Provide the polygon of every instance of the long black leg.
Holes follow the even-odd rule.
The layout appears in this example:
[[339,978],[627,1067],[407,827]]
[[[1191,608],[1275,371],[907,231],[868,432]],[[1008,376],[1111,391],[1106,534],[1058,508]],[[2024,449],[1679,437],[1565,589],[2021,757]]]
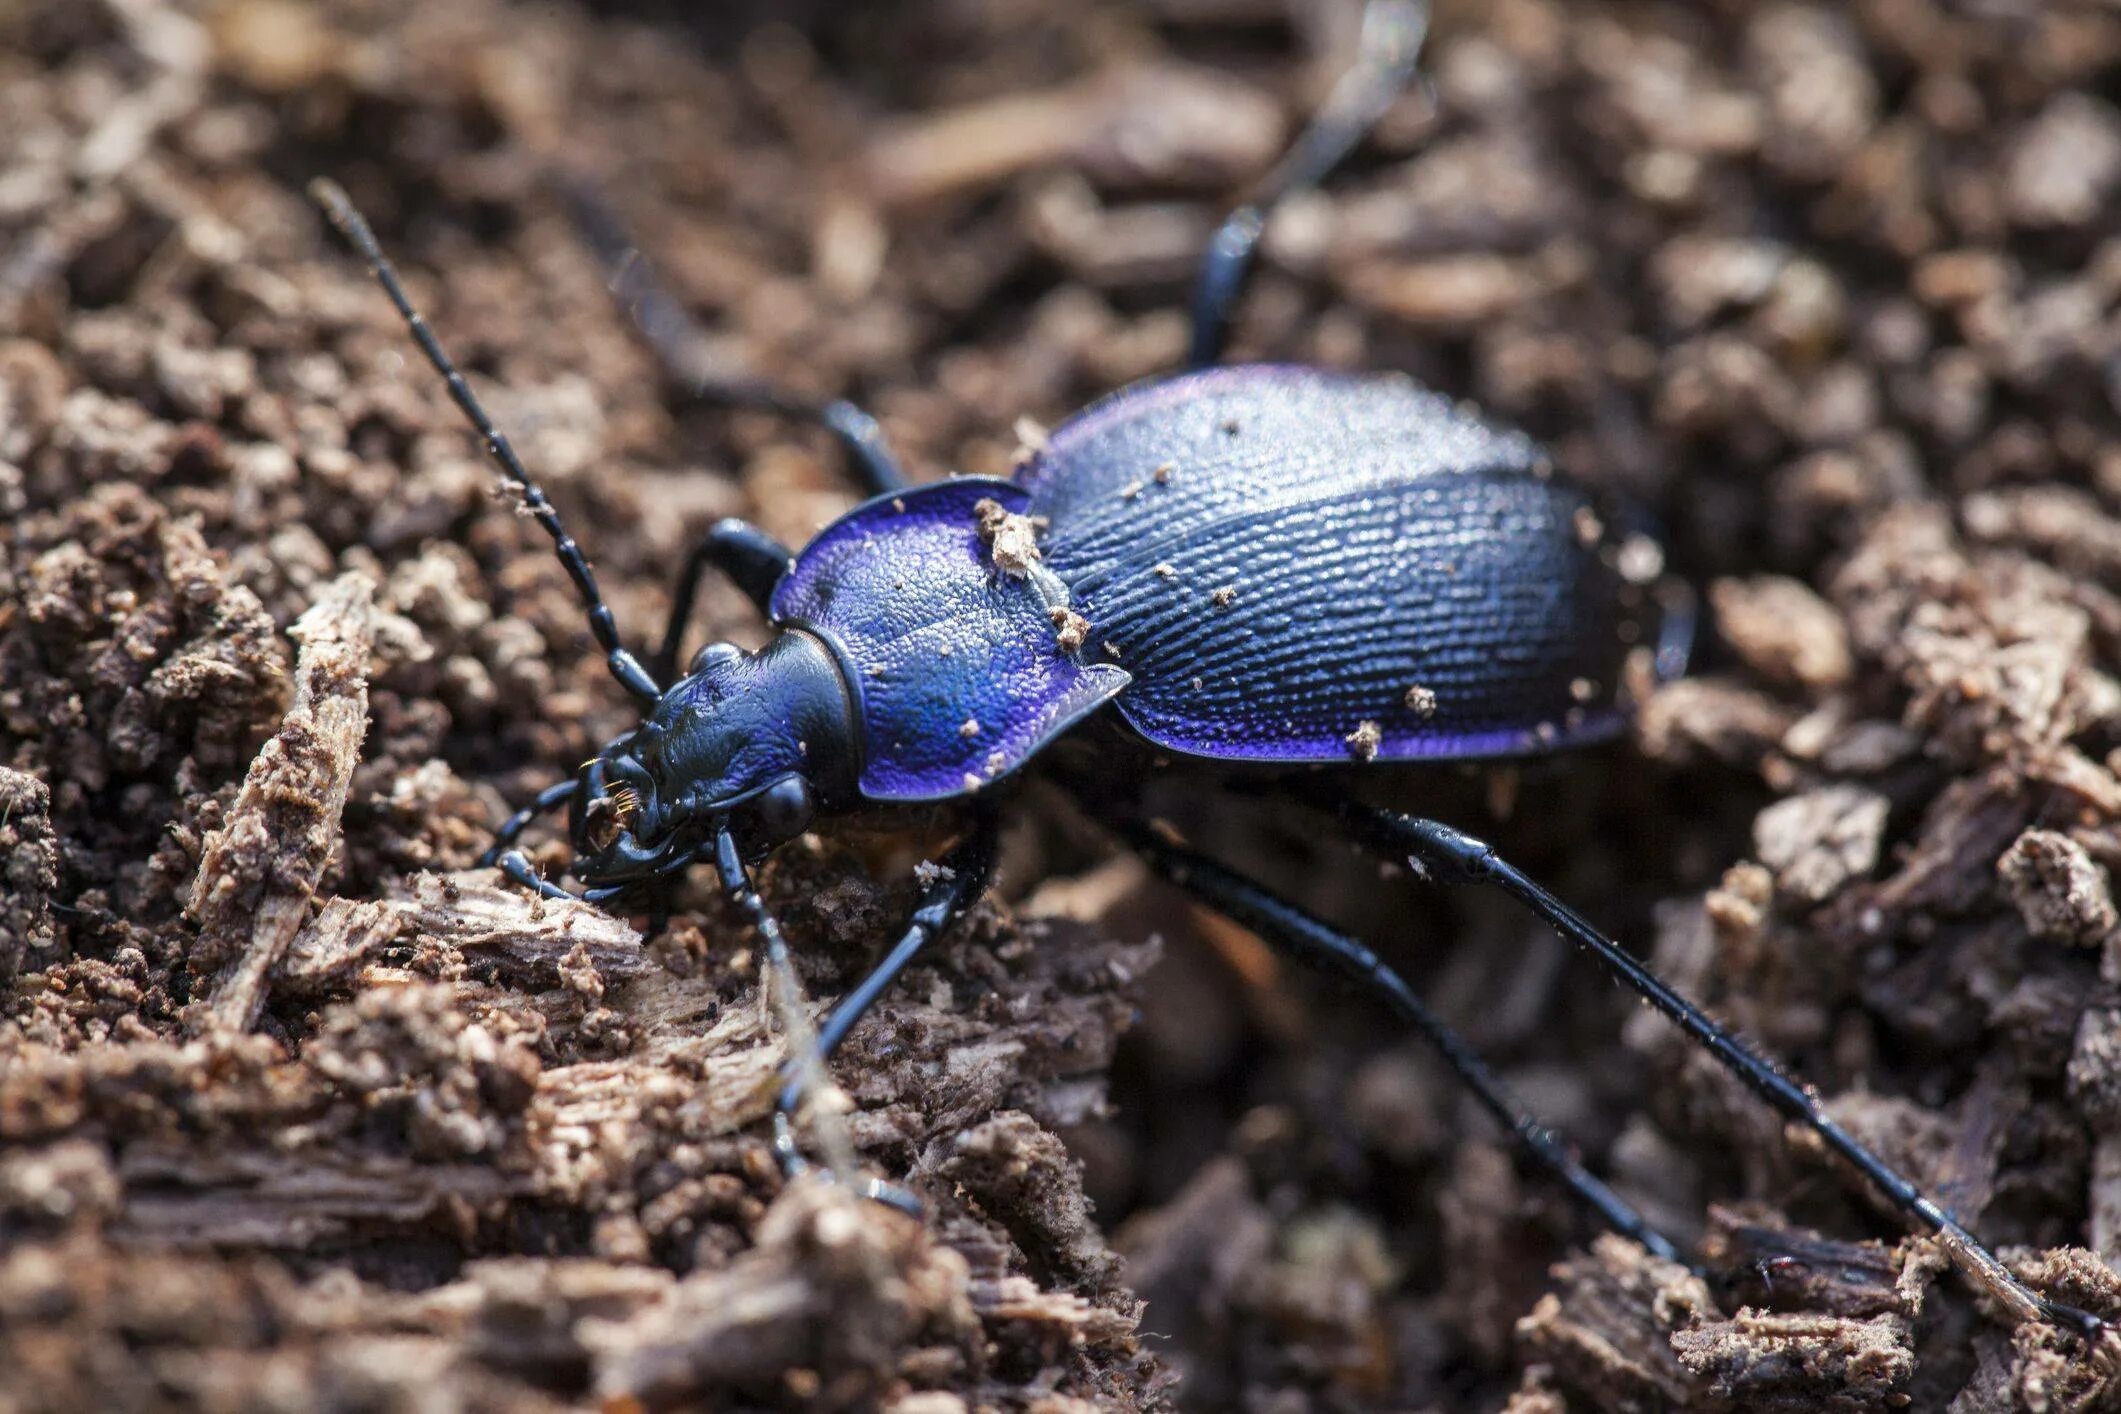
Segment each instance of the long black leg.
[[1582,1165],[1571,1147],[1538,1122],[1462,1038],[1422,1002],[1400,975],[1360,941],[1337,930],[1247,878],[1199,854],[1174,846],[1140,824],[1123,825],[1122,833],[1158,874],[1304,963],[1337,972],[1361,984],[1422,1037],[1441,1055],[1480,1103],[1513,1136],[1528,1159],[1552,1172],[1610,1227],[1660,1257],[1684,1263],[1689,1260],[1677,1245],[1650,1226],[1643,1216]]
[[[790,1084],[815,1085],[824,1077],[815,1035],[796,993],[798,985],[782,929],[758,893],[732,834],[725,827],[717,834],[713,857],[725,892],[753,924],[766,953],[769,991],[775,998],[782,1026],[788,1036],[794,1076]],[[777,1105],[775,1115],[775,1152],[784,1172],[791,1177],[809,1169],[797,1146],[788,1108]],[[862,1191],[868,1196],[919,1216],[921,1209],[918,1199],[893,1185],[871,1178],[863,1180]],[[830,1175],[854,1170],[854,1157],[843,1132],[829,1124],[823,1128]]]
[[[968,907],[984,895],[992,874],[999,834],[999,815],[990,809],[981,813],[970,835],[949,854],[933,882],[928,885],[901,938],[861,983],[841,1000],[817,1034],[810,1061],[822,1068],[853,1028],[905,970],[930,944],[946,933]],[[817,1073],[812,1064],[791,1064],[785,1072],[787,1079],[778,1101],[782,1114],[793,1113],[805,1093],[808,1076]]]
[[758,409],[823,426],[842,444],[861,478],[876,495],[901,490],[909,484],[874,417],[847,399],[816,400],[723,367],[714,359],[706,332],[655,274],[610,204],[587,181],[573,180],[567,189],[578,228],[606,266],[609,285],[670,373],[690,396],[720,406]]
[[538,817],[572,801],[579,789],[579,781],[568,779],[547,787],[528,805],[512,813],[498,829],[493,842],[479,860],[479,868],[494,867],[502,852],[513,847],[527,827]]
[[602,597],[590,565],[575,540],[567,534],[545,493],[531,478],[506,437],[499,431],[420,313],[412,306],[395,270],[361,215],[338,184],[320,178],[311,184],[310,193],[332,223],[356,249],[406,323],[420,349],[446,383],[450,396],[482,439],[485,450],[505,476],[519,487],[525,504],[554,542],[556,553],[573,582],[594,636],[605,652],[611,673],[629,693],[644,704],[656,702],[661,695],[657,683],[620,640],[613,614]]
[[1572,943],[1588,952],[1621,981],[1713,1055],[1716,1060],[1783,1117],[1804,1127],[1855,1169],[1907,1219],[1931,1233],[1952,1259],[2018,1319],[2038,1318],[2074,1331],[2089,1342],[2109,1329],[2099,1316],[2041,1297],[2014,1276],[1978,1239],[1908,1180],[1837,1124],[1806,1089],[1790,1080],[1658,978],[1613,941],[1481,841],[1440,822],[1386,811],[1313,792],[1313,798],[1332,809],[1366,846],[1389,859],[1409,861],[1427,875],[1444,882],[1495,886],[1537,914]]
[[695,605],[701,579],[710,568],[721,572],[748,596],[761,613],[769,612],[772,592],[794,559],[792,552],[758,528],[740,519],[730,518],[718,522],[692,552],[678,582],[662,644],[650,664],[658,679],[668,682],[675,677],[685,631]]
[[574,799],[579,789],[579,781],[570,779],[547,787],[528,805],[512,813],[496,832],[495,839],[478,861],[481,868],[499,867],[507,877],[547,898],[569,899],[575,896],[539,876],[526,855],[514,846],[524,831],[536,818]]
[[1316,186],[1355,146],[1410,80],[1429,25],[1427,0],[1372,0],[1364,13],[1361,46],[1356,63],[1340,80],[1298,140],[1260,184],[1255,195],[1230,213],[1214,232],[1205,251],[1195,287],[1188,368],[1203,368],[1222,359],[1231,314],[1247,283],[1268,220],[1276,206],[1290,196]]

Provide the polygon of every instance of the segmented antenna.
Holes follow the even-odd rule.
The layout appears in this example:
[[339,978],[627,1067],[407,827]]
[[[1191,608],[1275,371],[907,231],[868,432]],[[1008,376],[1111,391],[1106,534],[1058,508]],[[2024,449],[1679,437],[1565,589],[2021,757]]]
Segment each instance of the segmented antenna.
[[593,636],[606,653],[608,667],[620,684],[643,704],[654,704],[662,695],[656,681],[619,638],[614,616],[600,593],[593,571],[576,541],[566,531],[545,493],[532,479],[505,436],[499,431],[424,319],[409,300],[395,270],[365,220],[338,183],[319,178],[310,184],[309,193],[330,221],[365,260],[430,363],[445,381],[450,396],[479,435],[486,451],[504,475],[520,489],[526,506],[548,533],[584,607]]

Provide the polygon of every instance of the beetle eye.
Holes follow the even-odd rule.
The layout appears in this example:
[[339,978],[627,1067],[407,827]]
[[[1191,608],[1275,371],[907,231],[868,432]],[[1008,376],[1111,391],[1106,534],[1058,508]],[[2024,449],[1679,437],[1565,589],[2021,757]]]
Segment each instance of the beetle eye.
[[714,642],[703,646],[696,652],[688,667],[688,675],[696,675],[713,667],[736,660],[744,656],[743,650],[734,644],[726,642]]
[[781,779],[754,798],[749,804],[749,812],[761,843],[778,844],[793,838],[807,827],[815,812],[814,796],[807,782],[801,776],[791,775]]

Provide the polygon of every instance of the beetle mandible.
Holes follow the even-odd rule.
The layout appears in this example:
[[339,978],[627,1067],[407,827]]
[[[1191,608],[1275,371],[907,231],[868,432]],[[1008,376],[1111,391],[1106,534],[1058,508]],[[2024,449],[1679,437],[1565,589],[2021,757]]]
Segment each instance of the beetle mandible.
[[[844,399],[812,404],[764,383],[707,372],[694,380],[699,397],[810,418],[837,435],[875,494],[793,553],[745,522],[719,523],[689,557],[661,648],[646,665],[624,646],[585,556],[410,301],[367,225],[336,185],[315,183],[317,201],[365,259],[493,459],[552,538],[615,678],[643,707],[643,721],[503,824],[485,861],[545,896],[573,896],[539,876],[515,843],[535,817],[564,806],[584,899],[610,903],[708,861],[780,966],[787,947],[750,870],[815,819],[885,803],[976,798],[976,822],[881,963],[830,1015],[779,1093],[775,1149],[790,1170],[803,1167],[791,1119],[817,1069],[893,980],[987,888],[998,820],[989,794],[1085,717],[1107,710],[1160,749],[1212,761],[1362,765],[1537,755],[1611,736],[1624,725],[1629,688],[1684,671],[1693,603],[1639,519],[1555,472],[1534,442],[1402,377],[1365,377],[1294,366],[1221,364],[1224,336],[1274,204],[1323,180],[1413,77],[1429,16],[1419,0],[1371,0],[1359,57],[1280,165],[1212,235],[1196,286],[1188,371],[1114,394],[1040,438],[1012,478],[907,483],[873,418]],[[1492,885],[1525,905],[1687,1033],[1774,1110],[1815,1134],[2010,1312],[2100,1338],[2103,1321],[2030,1290],[1952,1216],[1830,1118],[1812,1097],[1486,844],[1442,823],[1363,806],[1309,777],[1284,787],[1380,855],[1440,881]],[[1518,1143],[1620,1232],[1675,1260],[1681,1251],[1586,1169],[1367,945],[1130,817],[1115,826],[1160,875],[1294,955],[1350,974],[1431,1043]],[[672,679],[699,580],[713,568],[737,583],[776,631],[760,651],[710,644]],[[684,363],[688,316],[634,264],[625,273],[641,327],[669,361]],[[608,258],[623,253],[623,235],[588,201],[583,224]]]

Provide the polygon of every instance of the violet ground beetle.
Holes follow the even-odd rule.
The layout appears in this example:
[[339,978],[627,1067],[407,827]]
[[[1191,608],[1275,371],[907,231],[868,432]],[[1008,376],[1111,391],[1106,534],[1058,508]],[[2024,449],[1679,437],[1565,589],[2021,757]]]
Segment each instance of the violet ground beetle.
[[[625,648],[583,553],[409,300],[371,232],[340,189],[319,181],[315,197],[371,268],[498,466],[554,541],[614,676],[643,706],[644,721],[504,823],[486,861],[543,896],[572,897],[537,874],[515,842],[538,815],[566,806],[583,899],[606,903],[709,860],[781,969],[787,946],[749,871],[814,818],[879,803],[979,799],[974,827],[930,884],[899,942],[825,1021],[778,1097],[775,1148],[790,1171],[802,1168],[791,1119],[822,1064],[894,979],[987,888],[996,843],[991,791],[1069,728],[1106,706],[1156,747],[1191,757],[1295,766],[1521,757],[1611,737],[1624,723],[1630,678],[1664,681],[1684,671],[1693,604],[1638,521],[1554,473],[1534,443],[1402,378],[1366,378],[1292,366],[1220,366],[1225,333],[1275,203],[1322,180],[1412,78],[1429,17],[1419,0],[1371,0],[1358,60],[1280,164],[1212,236],[1197,283],[1188,371],[1117,393],[1057,427],[1007,481],[966,477],[909,485],[872,417],[845,400],[816,403],[700,365],[691,317],[632,259],[624,235],[593,201],[576,203],[644,333],[701,399],[815,420],[836,435],[875,494],[793,553],[743,521],[720,522],[688,559],[660,650],[646,665]],[[1364,847],[1437,881],[1495,886],[1539,916],[1682,1030],[1779,1114],[1816,1135],[2009,1311],[2098,1339],[2103,1320],[2035,1294],[1948,1213],[1828,1116],[1816,1100],[1486,844],[1449,826],[1346,800],[1311,775],[1284,791],[1339,820]],[[1532,1161],[1550,1170],[1616,1230],[1669,1259],[1682,1253],[1576,1159],[1375,952],[1354,938],[1127,815],[1115,827],[1163,878],[1299,958],[1350,975],[1435,1048]],[[779,632],[761,651],[708,645],[672,680],[700,579],[711,567],[735,581]],[[872,1195],[911,1203],[876,1181]]]

